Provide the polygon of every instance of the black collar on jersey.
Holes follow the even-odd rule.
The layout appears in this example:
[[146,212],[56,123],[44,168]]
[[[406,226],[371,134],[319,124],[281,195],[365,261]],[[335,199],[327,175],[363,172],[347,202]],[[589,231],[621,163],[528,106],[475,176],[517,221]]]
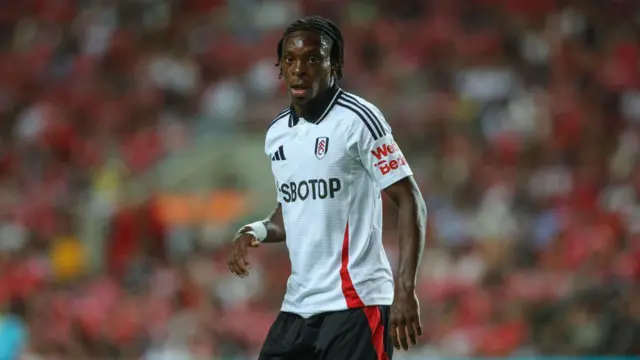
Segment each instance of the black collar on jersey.
[[[307,116],[305,118],[307,121],[317,125],[327,116],[335,105],[339,96],[342,91],[336,84],[334,84],[322,94],[318,95],[317,98],[313,99],[309,105]],[[289,128],[295,126],[299,121],[300,117],[295,112],[293,106],[290,106]]]

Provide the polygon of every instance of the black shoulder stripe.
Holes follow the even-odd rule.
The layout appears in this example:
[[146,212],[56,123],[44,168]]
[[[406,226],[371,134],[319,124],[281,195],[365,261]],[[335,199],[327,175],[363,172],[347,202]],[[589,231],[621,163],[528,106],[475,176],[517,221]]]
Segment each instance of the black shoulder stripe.
[[274,123],[281,119],[285,117],[290,114],[290,109],[288,108],[280,112],[272,122],[273,123]]
[[386,135],[386,131],[381,121],[373,112],[370,108],[363,104],[350,94],[345,92],[342,93],[343,100],[348,102],[352,104],[360,109],[366,114],[367,114],[376,129],[379,130],[380,136]]
[[372,136],[375,142],[379,137],[369,122],[365,117],[360,110],[358,110],[349,104],[348,104],[344,102],[340,99],[338,99],[337,104],[339,106],[349,110],[358,116],[364,124],[368,129]]
[[282,119],[289,115],[290,111],[289,107],[278,114],[275,119],[271,122],[267,130],[277,122]]

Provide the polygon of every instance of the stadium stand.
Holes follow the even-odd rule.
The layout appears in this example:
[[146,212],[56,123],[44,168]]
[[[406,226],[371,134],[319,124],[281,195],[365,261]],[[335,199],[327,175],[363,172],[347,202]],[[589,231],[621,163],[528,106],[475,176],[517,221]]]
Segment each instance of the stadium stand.
[[[28,360],[101,358],[186,359],[253,359],[281,303],[289,267],[282,246],[263,246],[254,252],[252,276],[241,280],[231,276],[224,261],[231,232],[276,197],[256,183],[272,185],[269,172],[246,165],[263,155],[258,150],[268,121],[287,103],[275,63],[275,46],[285,25],[302,14],[316,13],[332,18],[345,30],[347,46],[344,86],[378,103],[393,126],[428,201],[429,234],[419,290],[425,334],[419,347],[398,359],[421,359],[427,356],[486,356],[638,354],[640,342],[640,100],[639,63],[640,3],[632,0],[574,1],[546,0],[398,1],[308,0],[301,1],[143,0],[113,1],[32,0],[0,2],[0,339],[0,359]],[[396,256],[395,213],[391,208],[385,214],[387,252],[393,265]],[[218,150],[237,155],[213,157]]]

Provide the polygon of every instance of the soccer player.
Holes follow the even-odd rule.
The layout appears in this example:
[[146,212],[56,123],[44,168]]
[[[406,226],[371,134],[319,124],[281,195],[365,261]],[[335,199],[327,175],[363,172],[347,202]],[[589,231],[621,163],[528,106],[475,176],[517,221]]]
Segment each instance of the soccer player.
[[[244,226],[235,236],[228,262],[231,271],[242,278],[248,275],[247,249],[263,243],[286,242],[291,262],[291,273],[281,311],[270,330],[258,359],[325,360],[391,359],[393,349],[408,349],[422,335],[418,300],[415,294],[416,278],[425,239],[426,207],[406,160],[392,137],[390,127],[379,110],[372,104],[338,87],[343,67],[343,36],[335,24],[321,17],[311,16],[296,21],[287,28],[277,47],[280,71],[288,86],[292,106],[277,115],[267,131],[265,151],[271,162],[276,184],[278,205],[267,219]],[[399,208],[399,262],[395,282],[382,243],[382,209],[381,192],[385,193]]]

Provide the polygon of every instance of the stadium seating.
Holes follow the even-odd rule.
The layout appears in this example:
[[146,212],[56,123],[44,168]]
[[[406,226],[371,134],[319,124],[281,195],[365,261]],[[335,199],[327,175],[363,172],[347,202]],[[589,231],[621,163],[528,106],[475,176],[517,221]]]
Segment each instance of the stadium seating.
[[[241,148],[245,137],[263,134],[269,120],[287,104],[275,66],[275,46],[284,26],[301,14],[318,13],[334,19],[345,31],[347,46],[344,87],[380,105],[428,200],[429,234],[419,289],[426,335],[408,356],[478,356],[638,354],[640,341],[640,226],[640,116],[638,18],[640,3],[628,0],[594,2],[541,0],[410,1],[365,2],[348,0],[300,1],[44,1],[2,1],[0,15],[0,197],[0,339],[0,359],[21,353],[22,359],[121,358],[168,359],[253,359],[279,307],[288,274],[287,254],[281,245],[263,246],[252,253],[252,276],[237,280],[225,269],[229,236],[243,220],[254,215],[246,183],[211,170],[219,178],[197,194],[164,189],[151,174],[169,157],[191,146],[202,133],[225,137]],[[397,262],[396,215],[392,206],[385,205],[385,242],[392,265]],[[144,198],[123,190],[132,182],[144,187]],[[244,153],[235,160],[237,169],[254,160]],[[276,194],[264,193],[266,203]]]

